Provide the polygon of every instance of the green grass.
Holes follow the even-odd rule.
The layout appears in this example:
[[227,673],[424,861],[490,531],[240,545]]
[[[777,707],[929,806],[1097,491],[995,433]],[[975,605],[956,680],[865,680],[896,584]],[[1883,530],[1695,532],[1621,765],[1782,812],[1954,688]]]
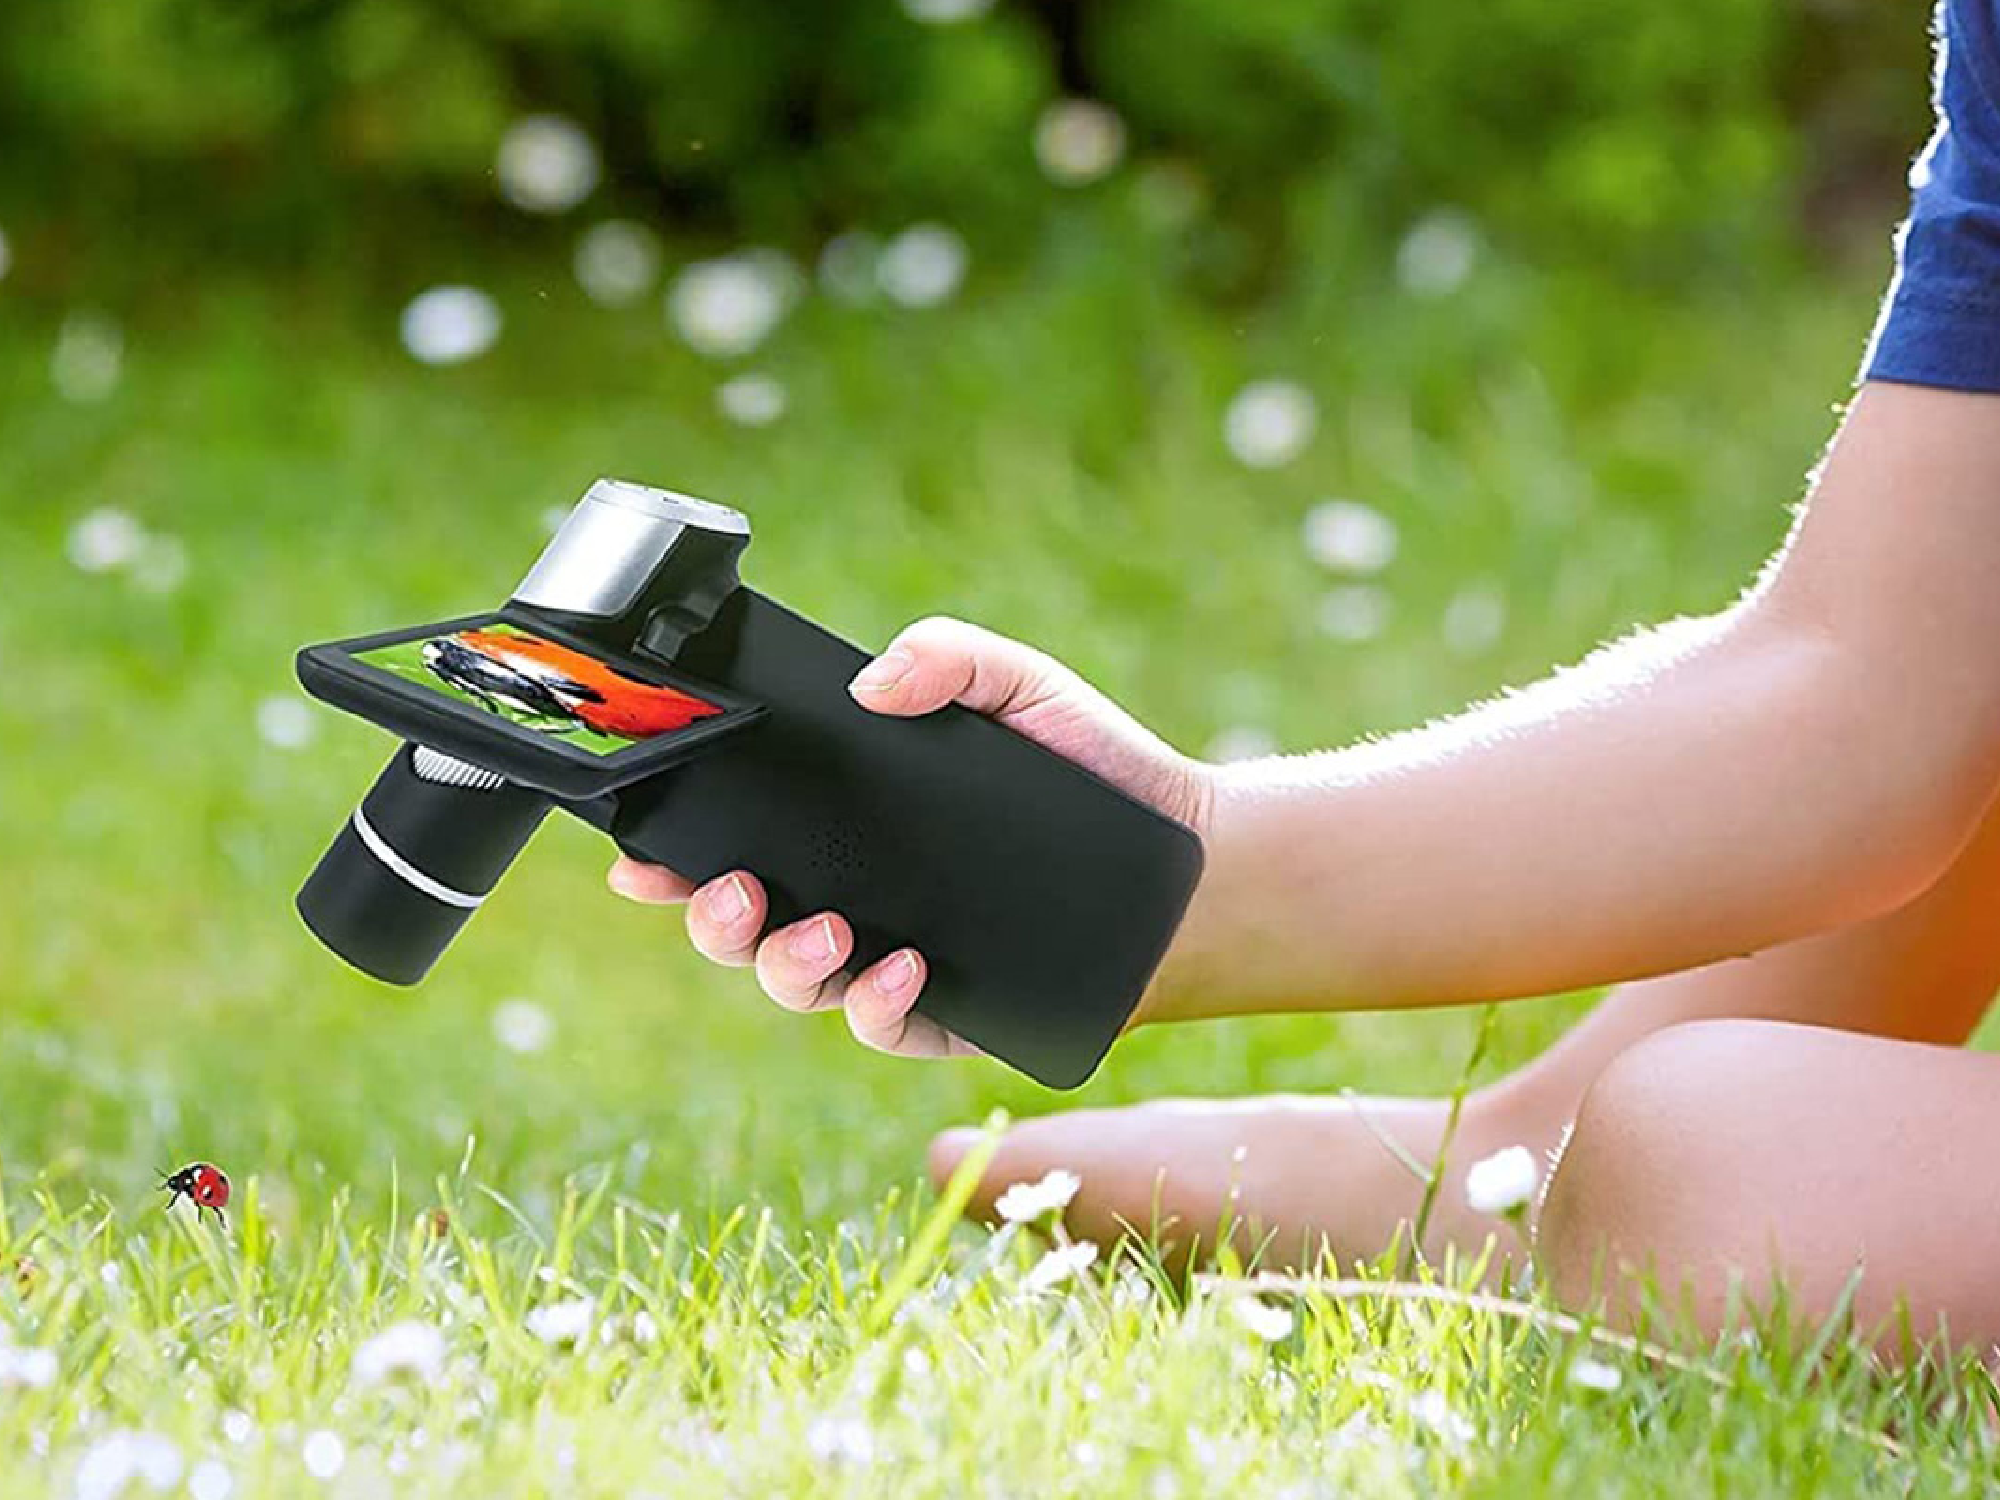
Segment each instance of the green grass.
[[[707,494],[752,512],[754,581],[865,642],[929,611],[961,613],[1048,645],[1184,745],[1248,724],[1297,749],[1403,724],[1525,676],[1639,620],[1725,601],[1778,535],[1866,326],[1869,287],[1754,288],[1683,303],[1491,265],[1456,300],[1411,304],[1345,261],[1255,313],[1199,309],[1170,292],[1154,246],[1062,240],[1044,265],[929,316],[807,307],[757,364],[788,383],[792,412],[755,434],[714,414],[714,371],[670,342],[653,314],[605,315],[532,265],[501,274],[509,329],[493,355],[459,371],[418,368],[394,344],[396,298],[323,279],[178,288],[128,309],[126,380],[101,406],[57,402],[45,373],[58,309],[0,300],[0,1259],[33,1266],[0,1288],[0,1329],[58,1356],[50,1387],[0,1390],[0,1494],[67,1493],[83,1456],[119,1427],[167,1433],[187,1464],[219,1456],[244,1494],[301,1493],[308,1434],[339,1433],[355,1494],[388,1473],[398,1494],[1196,1494],[1237,1482],[1276,1494],[1940,1493],[1990,1476],[1993,1450],[1957,1376],[1875,1374],[1838,1346],[1817,1364],[1778,1341],[1736,1343],[1691,1373],[1599,1348],[1625,1379],[1608,1394],[1569,1379],[1580,1340],[1531,1320],[1458,1308],[1312,1300],[1276,1343],[1254,1337],[1210,1290],[1170,1295],[1132,1260],[1044,1296],[1025,1293],[1026,1239],[929,1233],[915,1164],[936,1127],[1068,1103],[994,1066],[902,1064],[855,1049],[836,1020],[789,1017],[688,955],[673,922],[602,894],[606,846],[578,825],[550,826],[423,989],[394,993],[340,968],[301,931],[290,895],[390,747],[369,727],[317,710],[312,745],[287,752],[258,738],[257,704],[290,693],[294,646],[493,605],[533,559],[544,513],[607,472]],[[1103,1104],[1175,1091],[1449,1088],[1472,1042],[1474,1017],[1446,1013],[1235,1023],[1132,1038],[1078,1099]],[[1327,582],[1298,546],[1304,510],[1329,494],[1367,499],[1401,525],[1386,634],[1363,647],[1327,641],[1314,621]],[[1306,380],[1323,403],[1319,440],[1291,469],[1251,475],[1219,443],[1220,409],[1243,379],[1276,372]],[[110,503],[186,544],[188,577],[165,595],[71,566],[64,541],[79,516]],[[162,1216],[153,1173],[201,1157],[233,1173],[240,1202],[227,1236]],[[352,1352],[387,1324],[414,1317],[442,1329],[446,1360],[434,1380],[357,1383]],[[1440,618],[1468,584],[1506,599],[1506,629],[1490,652],[1443,649]],[[1557,998],[1504,1013],[1488,1070],[1531,1055],[1581,1003]],[[526,1332],[528,1309],[585,1296],[613,1336],[566,1351]],[[493,1009],[518,996],[554,1015],[553,1042],[524,1056],[497,1045]]]

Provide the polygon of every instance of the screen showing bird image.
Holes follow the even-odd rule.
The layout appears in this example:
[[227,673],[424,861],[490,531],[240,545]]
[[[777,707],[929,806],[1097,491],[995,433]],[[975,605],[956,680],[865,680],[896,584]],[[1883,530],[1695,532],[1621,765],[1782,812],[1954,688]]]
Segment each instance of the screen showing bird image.
[[723,713],[723,708],[670,686],[640,680],[596,657],[503,622],[356,652],[355,660],[488,711],[512,723],[603,756]]

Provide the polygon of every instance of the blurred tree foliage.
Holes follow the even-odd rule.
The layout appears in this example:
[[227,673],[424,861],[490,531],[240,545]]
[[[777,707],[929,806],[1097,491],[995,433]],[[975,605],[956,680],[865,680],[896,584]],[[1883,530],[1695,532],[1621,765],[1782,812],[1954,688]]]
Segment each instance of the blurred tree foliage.
[[1053,200],[1029,146],[1039,110],[1062,94],[1103,98],[1126,118],[1139,157],[1181,163],[1249,243],[1278,252],[1302,188],[1392,226],[1437,203],[1465,206],[1500,232],[1602,258],[1745,254],[1788,243],[1811,205],[1867,184],[1874,200],[1922,132],[1926,32],[1920,6],[1826,0],[1006,0],[958,24],[923,24],[894,0],[5,0],[0,5],[0,194],[31,198],[88,233],[207,214],[239,249],[293,247],[329,233],[392,240],[410,227],[403,215],[493,217],[493,147],[506,122],[531,109],[573,116],[602,144],[613,205],[721,233],[803,242],[845,225],[946,216],[989,249],[1024,243]]

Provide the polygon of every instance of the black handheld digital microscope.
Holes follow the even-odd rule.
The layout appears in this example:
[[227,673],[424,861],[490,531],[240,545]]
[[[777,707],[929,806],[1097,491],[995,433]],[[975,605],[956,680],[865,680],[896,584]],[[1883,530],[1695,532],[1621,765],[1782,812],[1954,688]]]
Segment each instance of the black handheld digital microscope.
[[823,909],[843,912],[855,930],[855,969],[906,944],[923,953],[930,973],[918,1008],[967,1041],[1055,1088],[1086,1080],[1120,1032],[1176,930],[1201,871],[1202,845],[1192,832],[1073,764],[983,717],[954,706],[914,720],[869,714],[847,692],[867,654],[738,580],[749,522],[731,508],[627,482],[600,479],[581,499],[507,603],[496,611],[305,648],[298,656],[299,679],[314,696],[384,727],[405,741],[298,893],[298,909],[313,933],[356,968],[397,985],[420,981],[552,809],[560,808],[607,833],[623,852],[701,882],[742,867],[765,882],[773,927]]

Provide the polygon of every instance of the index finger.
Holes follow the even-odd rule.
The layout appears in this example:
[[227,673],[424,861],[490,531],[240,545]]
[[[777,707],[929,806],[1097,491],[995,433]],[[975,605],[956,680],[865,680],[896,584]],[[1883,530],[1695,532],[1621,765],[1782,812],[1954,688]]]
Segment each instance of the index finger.
[[687,901],[694,887],[691,882],[665,867],[643,863],[621,854],[607,874],[607,883],[615,893],[642,904],[659,905],[677,904]]

